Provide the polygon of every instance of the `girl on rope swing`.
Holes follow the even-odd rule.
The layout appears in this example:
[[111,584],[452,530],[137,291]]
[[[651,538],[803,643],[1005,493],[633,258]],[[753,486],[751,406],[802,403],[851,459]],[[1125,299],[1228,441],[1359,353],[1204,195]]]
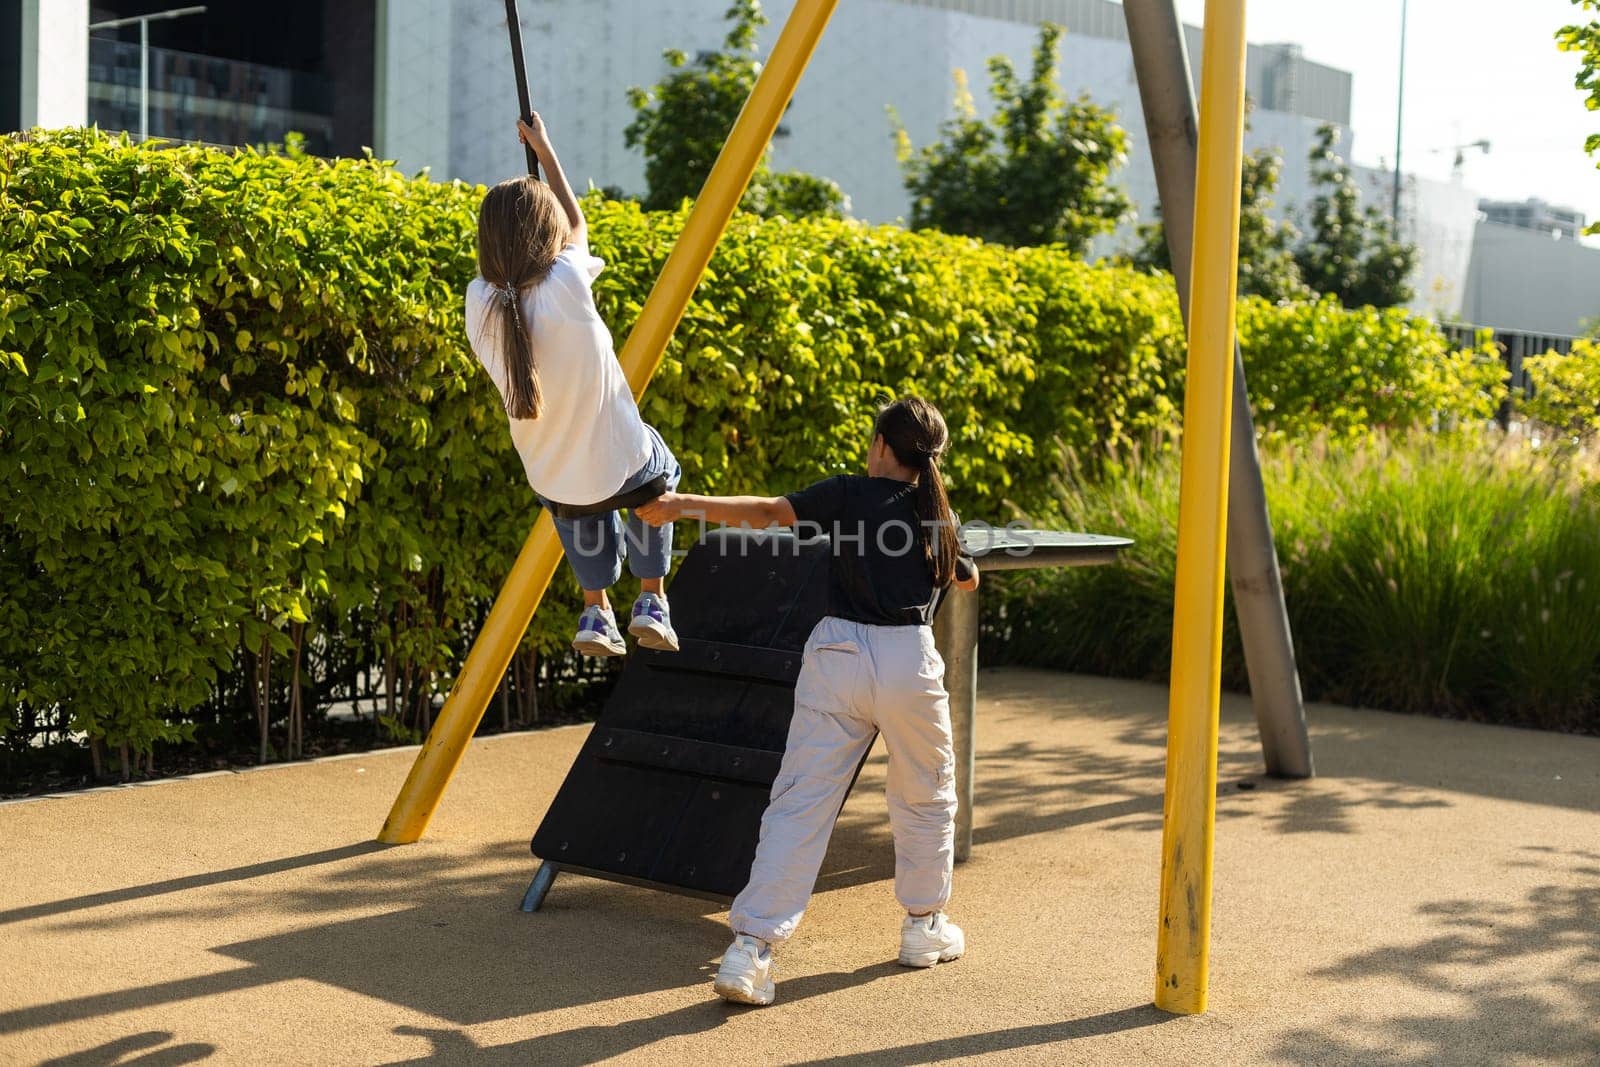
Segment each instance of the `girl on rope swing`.
[[680,466],[655,429],[642,420],[613,348],[612,336],[597,312],[590,287],[605,265],[588,250],[586,222],[538,114],[517,123],[519,139],[536,153],[549,185],[530,175],[502,181],[487,192],[478,215],[478,277],[468,284],[465,321],[473,350],[499,389],[509,419],[511,436],[531,486],[554,518],[558,536],[583,591],[585,603],[572,644],[580,654],[617,657],[627,650],[606,592],[620,577],[623,558],[642,585],[627,630],[646,648],[675,651],[679,648],[663,587],[672,548],[672,526],[648,527],[631,511],[625,534],[618,510],[566,518],[562,512],[612,500],[655,483],[674,490],[681,476]]

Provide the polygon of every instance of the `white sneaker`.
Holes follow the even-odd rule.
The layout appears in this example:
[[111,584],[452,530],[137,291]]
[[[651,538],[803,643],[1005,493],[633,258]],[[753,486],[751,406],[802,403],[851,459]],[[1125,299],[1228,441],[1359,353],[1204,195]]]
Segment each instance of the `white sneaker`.
[[929,967],[939,962],[949,962],[962,956],[965,948],[964,935],[961,928],[950,922],[943,912],[936,912],[930,915],[919,917],[907,916],[902,923],[901,944],[898,961],[902,965],[912,967]]
[[767,1005],[772,1003],[775,994],[772,953],[770,948],[754,937],[742,934],[737,936],[725,953],[714,981],[714,991],[725,1000],[752,1005]]
[[596,657],[623,656],[626,652],[626,645],[618,628],[612,611],[596,605],[585,606],[579,620],[577,631],[571,646],[581,654]]
[[664,597],[651,592],[641,592],[634,605],[628,632],[636,637],[640,646],[647,649],[676,652],[680,649],[678,638],[671,624],[669,607]]

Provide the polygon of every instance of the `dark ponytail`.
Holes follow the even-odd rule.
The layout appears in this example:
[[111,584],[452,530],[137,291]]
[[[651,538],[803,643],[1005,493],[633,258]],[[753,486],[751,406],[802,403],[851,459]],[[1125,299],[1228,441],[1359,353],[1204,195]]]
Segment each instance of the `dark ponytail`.
[[918,397],[908,396],[885,407],[878,415],[874,434],[881,437],[901,465],[917,471],[916,506],[924,552],[935,586],[943,588],[953,581],[960,548],[959,537],[939,468],[939,460],[948,444],[948,431],[942,416],[935,407]]
[[505,361],[505,407],[511,418],[538,419],[543,406],[530,329],[521,311],[521,294],[528,287],[543,280],[570,237],[570,226],[565,213],[547,186],[529,175],[501,182],[488,191],[478,213],[478,273],[492,289],[493,308],[485,326],[495,328],[500,343],[498,349]]

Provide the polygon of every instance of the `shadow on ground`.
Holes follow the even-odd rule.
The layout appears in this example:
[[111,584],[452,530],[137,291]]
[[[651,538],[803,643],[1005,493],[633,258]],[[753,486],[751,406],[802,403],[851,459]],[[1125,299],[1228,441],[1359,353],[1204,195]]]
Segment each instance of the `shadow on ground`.
[[[60,929],[142,925],[155,920],[224,918],[236,904],[226,899],[205,908],[175,895],[298,869],[325,867],[323,876],[272,898],[275,909],[298,915],[377,910],[400,901],[412,906],[215,948],[248,967],[0,1014],[0,1029],[25,1029],[296,979],[328,983],[466,1026],[583,1004],[582,989],[619,997],[703,982],[727,938],[715,904],[563,874],[538,916],[519,916],[513,909],[533,865],[521,840],[483,847],[479,858],[498,862],[493,874],[453,856],[423,860],[408,851],[383,856],[384,846],[366,842],[210,873],[0,912],[0,923],[89,912],[108,904],[173,895],[171,906],[61,920]],[[979,767],[976,845],[1103,822],[1116,830],[1159,828],[1164,757],[1164,722],[1157,710],[1108,705],[1077,710],[1121,721],[1116,756],[1097,746],[1048,746],[1025,740],[986,753]],[[1359,805],[1434,806],[1439,799],[1409,797],[1398,783],[1356,782],[1345,792],[1263,780],[1249,793],[1230,788],[1238,779],[1256,783],[1256,751],[1246,745],[1223,752],[1219,819],[1247,817],[1259,797],[1271,791],[1303,791],[1267,817],[1282,832],[1348,832],[1348,810]],[[826,892],[893,878],[893,841],[880,812],[857,796],[845,807],[817,889]],[[883,976],[869,972],[812,977],[807,996]],[[857,793],[882,793],[881,746],[859,782]],[[590,911],[600,927],[563,924],[564,912]],[[593,951],[595,944],[632,942],[628,955]],[[702,1028],[702,1016],[690,1011],[680,1020],[687,1033]]]
[[375,841],[366,841],[310,853],[189,876],[0,911],[0,925],[48,917],[120,903],[246,880],[283,872],[332,863],[385,850],[391,846]]
[[[1533,846],[1507,866],[1561,869],[1588,879],[1587,885],[1547,884],[1529,890],[1522,901],[1508,908],[1464,899],[1431,901],[1418,907],[1435,932],[1420,942],[1399,942],[1351,955],[1312,974],[1341,983],[1379,978],[1391,989],[1414,988],[1449,1000],[1449,1007],[1384,1019],[1350,1014],[1338,1026],[1295,1030],[1284,1036],[1275,1052],[1285,1062],[1310,1065],[1365,1061],[1412,1067],[1465,1062],[1600,1063],[1600,1035],[1593,1029],[1600,1007],[1600,852]],[[1528,981],[1530,966],[1543,974],[1538,984]]]
[[[1071,714],[1117,723],[1116,752],[1108,753],[1101,737],[1082,744],[1050,744],[1026,739],[986,749],[976,771],[974,847],[1094,824],[1121,831],[1160,830],[1165,767],[1166,709],[1157,703],[1139,705],[1089,700],[1071,690],[1071,677],[1053,676],[1070,702]],[[1252,816],[1278,833],[1353,833],[1358,810],[1444,808],[1449,802],[1423,788],[1439,784],[1428,768],[1398,778],[1385,766],[1385,778],[1364,777],[1359,759],[1372,751],[1369,738],[1326,732],[1317,739],[1321,776],[1309,782],[1274,779],[1263,774],[1259,748],[1253,739],[1222,744],[1219,754],[1217,818],[1221,821]],[[837,889],[893,876],[892,843],[886,823],[852,803],[841,814],[840,829],[851,831],[862,850],[833,847],[818,889]],[[984,673],[985,691],[1003,698],[1026,683],[1031,672],[1007,670],[993,680]],[[876,759],[863,774],[857,790],[882,790],[883,764]]]
[[[401,1064],[450,1063],[522,1064],[531,1063],[593,1063],[667,1038],[710,1030],[722,1024],[731,1014],[757,1010],[709,1002],[620,1026],[583,1027],[499,1046],[481,1047],[462,1032],[401,1027],[395,1033],[426,1037],[434,1044],[431,1055],[394,1062]],[[1081,1019],[974,1034],[858,1054],[800,1061],[806,1067],[834,1067],[869,1062],[878,1067],[905,1067],[1115,1033],[1172,1021],[1176,1018],[1146,1005]],[[783,984],[785,1004],[906,972],[892,963],[879,964],[848,974],[831,973],[809,976]]]
[[174,1035],[168,1031],[147,1031],[112,1040],[79,1052],[43,1061],[40,1067],[149,1067],[177,1067],[207,1059],[217,1051],[216,1046],[206,1043],[173,1043]]
[[[403,850],[326,862],[317,877],[263,898],[261,887],[199,902],[174,897],[167,910],[144,909],[59,920],[59,929],[115,928],[171,919],[202,923],[222,919],[239,907],[263,907],[312,920],[319,915],[368,911],[380,913],[308,923],[288,933],[216,947],[213,951],[248,965],[220,972],[0,1013],[0,1032],[25,1030],[299,979],[334,985],[464,1026],[581,1005],[589,999],[622,997],[701,981],[707,965],[725,945],[725,927],[711,918],[714,904],[576,877],[563,879],[539,915],[517,912],[523,882],[533,869],[525,841],[510,841],[482,848],[476,856],[421,856]],[[579,909],[590,914],[586,924],[564,923],[563,914]],[[596,948],[621,943],[633,946],[626,954]],[[299,865],[286,860],[260,866],[278,870]]]

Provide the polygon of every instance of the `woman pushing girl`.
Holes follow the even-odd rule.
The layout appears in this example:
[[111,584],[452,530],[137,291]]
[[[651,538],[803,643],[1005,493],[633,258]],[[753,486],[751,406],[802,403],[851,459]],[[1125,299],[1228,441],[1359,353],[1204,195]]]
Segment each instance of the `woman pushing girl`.
[[709,497],[669,493],[636,510],[647,523],[666,524],[686,514],[729,525],[798,526],[828,534],[833,542],[827,611],[806,642],[786,749],[763,820],[749,882],[733,903],[729,921],[735,936],[714,980],[716,994],[741,1003],[770,1004],[774,996],[771,948],[792,936],[810,897],[842,799],[876,733],[883,734],[889,753],[887,794],[896,855],[896,896],[907,913],[901,924],[899,963],[922,968],[964,954],[964,934],[942,914],[951,891],[956,803],[953,750],[942,664],[929,624],[946,587],[976,588],[978,575],[962,551],[937,464],[949,437],[940,412],[923,400],[908,396],[879,413],[867,457],[867,476],[835,476],[783,497]]
[[[510,423],[510,432],[531,486],[548,509],[557,501],[579,510],[661,480],[672,490],[681,476],[679,465],[654,428],[643,422],[613,348],[611,335],[596,309],[590,287],[605,265],[589,252],[585,220],[538,114],[518,124],[518,137],[535,152],[549,179],[548,186],[531,176],[509,179],[490,188],[479,211],[478,277],[468,285],[465,318],[473,350],[499,389]],[[642,585],[627,629],[646,648],[678,650],[663,587],[672,545],[671,526],[649,527],[630,514],[625,533],[617,510],[575,518],[554,518],[558,535],[586,599],[572,646],[581,653],[596,656],[622,655],[626,649],[606,592],[620,577],[623,558]]]

